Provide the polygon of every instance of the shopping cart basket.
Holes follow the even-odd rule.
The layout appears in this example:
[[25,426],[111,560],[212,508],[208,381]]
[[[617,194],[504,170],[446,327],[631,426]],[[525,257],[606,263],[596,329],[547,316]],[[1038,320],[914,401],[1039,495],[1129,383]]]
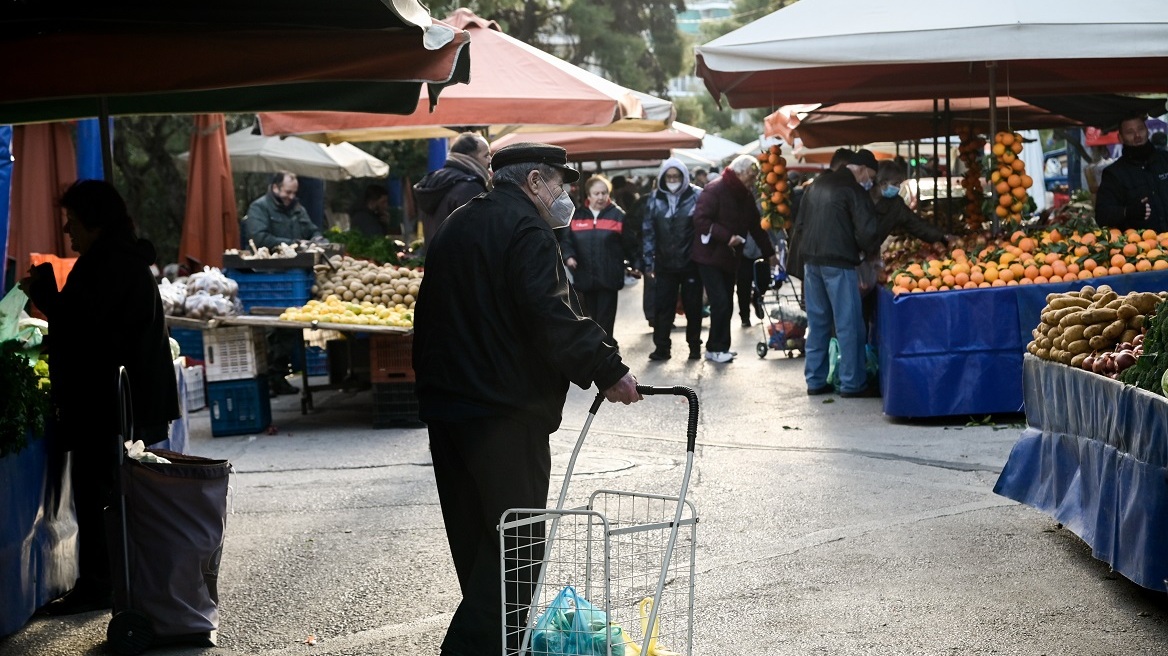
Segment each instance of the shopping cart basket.
[[207,647],[216,647],[219,616],[217,582],[225,527],[230,463],[162,450],[150,450],[170,462],[147,463],[128,458],[122,441],[134,439],[129,383],[124,367],[119,370],[119,392],[121,428],[118,438],[116,496],[106,516],[112,574],[115,581],[113,615],[107,627],[107,641],[115,654],[138,654],[151,647],[181,643]]
[[807,321],[803,302],[796,284],[781,264],[785,258],[780,254],[780,265],[771,267],[767,261],[761,259],[754,261],[752,299],[756,316],[761,319],[762,340],[756,344],[756,354],[764,359],[770,350],[785,351],[788,357],[794,357],[796,352],[803,354]]
[[[637,386],[642,395],[676,395],[688,398],[687,456],[678,496],[601,489],[592,493],[584,507],[564,508],[575,463],[603,398],[598,393],[574,447],[555,509],[511,509],[503,513],[499,523],[503,614],[502,654],[543,656],[591,654],[609,656],[676,656],[692,654],[693,600],[697,514],[694,505],[686,499],[694,457],[699,402],[692,388]],[[568,609],[561,605],[566,587],[571,585],[586,602],[573,602]]]

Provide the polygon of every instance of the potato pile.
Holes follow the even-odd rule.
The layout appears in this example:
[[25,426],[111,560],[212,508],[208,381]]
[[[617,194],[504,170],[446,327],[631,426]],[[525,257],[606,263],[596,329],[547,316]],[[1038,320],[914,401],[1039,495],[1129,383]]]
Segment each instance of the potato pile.
[[1168,293],[1134,292],[1122,297],[1105,284],[1097,289],[1089,285],[1075,292],[1049,294],[1038,326],[1033,332],[1034,339],[1028,345],[1028,351],[1035,356],[1080,368],[1084,361],[1094,353],[1113,350],[1118,344],[1131,343],[1142,332],[1147,315],[1154,312],[1156,306]]
[[316,283],[311,291],[318,299],[326,300],[333,294],[340,300],[361,303],[367,301],[376,306],[412,310],[421,284],[423,272],[387,264],[379,265],[368,261],[334,255],[329,259],[332,266],[320,265],[316,266]]

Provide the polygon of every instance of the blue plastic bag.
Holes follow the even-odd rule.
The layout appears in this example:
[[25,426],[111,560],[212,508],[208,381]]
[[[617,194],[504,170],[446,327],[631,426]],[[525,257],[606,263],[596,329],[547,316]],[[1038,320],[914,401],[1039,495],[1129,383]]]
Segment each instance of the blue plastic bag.
[[604,656],[608,653],[607,642],[611,640],[612,656],[624,656],[628,638],[618,626],[608,624],[606,614],[593,606],[571,586],[565,586],[537,621],[532,635],[531,652],[537,656]]

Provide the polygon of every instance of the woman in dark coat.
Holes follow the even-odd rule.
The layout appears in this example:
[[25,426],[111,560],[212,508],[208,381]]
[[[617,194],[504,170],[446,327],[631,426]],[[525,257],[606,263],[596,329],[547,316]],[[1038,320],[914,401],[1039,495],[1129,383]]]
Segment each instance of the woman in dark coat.
[[[577,209],[567,230],[561,235],[561,249],[565,264],[573,274],[573,285],[579,296],[586,314],[600,325],[616,343],[613,335],[616,313],[618,291],[623,288],[628,263],[636,261],[638,246],[635,232],[631,226],[626,226],[626,212],[611,201],[611,184],[604,176],[596,175],[588,179],[583,188],[586,194],[585,205]],[[640,277],[639,271],[632,271],[632,275]]]
[[152,244],[137,238],[124,202],[113,185],[97,180],[82,180],[72,184],[59,201],[67,216],[66,229],[73,249],[80,254],[63,288],[58,292],[51,263],[34,267],[20,285],[49,320],[49,335],[45,338],[58,437],[63,449],[72,452],[71,473],[78,527],[80,578],[72,591],[43,609],[50,614],[67,614],[110,607],[112,589],[102,510],[112,499],[116,462],[115,442],[120,431],[118,395],[118,369],[125,366],[129,379],[133,409],[133,438],[151,444],[167,439],[168,423],[180,415],[176,381],[160,295],[150,267],[156,258]]

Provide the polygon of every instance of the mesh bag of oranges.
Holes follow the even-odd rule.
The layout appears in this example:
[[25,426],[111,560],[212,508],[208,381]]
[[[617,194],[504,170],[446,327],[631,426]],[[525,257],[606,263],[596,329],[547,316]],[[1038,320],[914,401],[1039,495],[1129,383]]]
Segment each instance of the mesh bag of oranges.
[[1019,224],[1023,217],[1033,212],[1035,205],[1028,192],[1033,183],[1032,178],[1026,174],[1025,164],[1021,156],[1024,144],[1021,135],[1015,132],[1003,131],[996,134],[991,148],[989,184],[994,193],[986,203],[985,214],[995,213],[1001,220]]
[[789,230],[791,226],[790,188],[787,176],[786,160],[780,154],[780,146],[774,145],[757,156],[760,163],[760,173],[757,183],[757,188],[760,200],[761,218],[760,225],[765,230],[777,229],[781,228]]

